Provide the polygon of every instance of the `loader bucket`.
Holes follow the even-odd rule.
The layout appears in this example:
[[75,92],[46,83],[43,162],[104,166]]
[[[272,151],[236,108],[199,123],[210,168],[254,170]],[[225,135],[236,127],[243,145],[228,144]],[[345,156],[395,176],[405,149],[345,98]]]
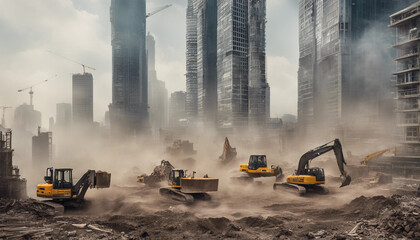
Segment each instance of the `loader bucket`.
[[110,186],[111,178],[111,174],[106,172],[98,171],[97,171],[95,175],[96,180],[96,184],[95,187],[98,188],[109,188]]
[[351,177],[348,175],[342,175],[341,178],[342,183],[340,187],[340,188],[348,185],[351,183]]

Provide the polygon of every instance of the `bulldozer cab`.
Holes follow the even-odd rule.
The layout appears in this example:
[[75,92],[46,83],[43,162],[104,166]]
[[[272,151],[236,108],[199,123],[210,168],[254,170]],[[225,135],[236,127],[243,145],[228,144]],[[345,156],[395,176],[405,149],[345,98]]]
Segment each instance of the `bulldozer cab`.
[[[73,185],[72,178],[72,169],[55,169],[54,172],[53,176],[52,174],[52,168],[48,168],[47,171],[47,176],[44,177],[44,179],[48,180],[52,179],[53,188],[56,189],[72,189]],[[50,175],[48,175],[49,171]]]
[[325,181],[325,176],[324,169],[322,168],[308,168],[304,169],[304,175],[315,176],[317,182],[318,181]]
[[175,188],[181,188],[180,181],[181,178],[185,177],[185,175],[184,170],[174,169],[173,169],[169,175],[169,185],[170,185]]
[[251,155],[249,159],[248,169],[253,170],[257,170],[259,168],[267,168],[267,164],[266,155]]

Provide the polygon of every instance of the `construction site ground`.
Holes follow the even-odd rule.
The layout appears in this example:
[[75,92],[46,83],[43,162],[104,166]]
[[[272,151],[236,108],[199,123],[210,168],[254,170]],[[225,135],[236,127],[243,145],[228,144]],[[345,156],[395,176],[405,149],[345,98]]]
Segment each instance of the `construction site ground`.
[[57,216],[47,207],[32,199],[16,201],[18,200],[0,199],[0,239],[153,239],[420,239],[420,199],[417,194],[417,186],[397,181],[391,184],[372,187],[366,182],[357,182],[345,188],[338,189],[338,183],[332,182],[328,187],[330,191],[327,195],[310,195],[303,197],[290,193],[272,190],[272,183],[264,178],[263,183],[246,186],[240,185],[231,185],[227,187],[220,187],[220,191],[212,194],[212,201],[197,202],[190,206],[169,200],[159,194],[157,189],[139,185],[127,187],[114,186],[108,191],[89,191],[86,204],[83,208],[66,210],[64,215]]

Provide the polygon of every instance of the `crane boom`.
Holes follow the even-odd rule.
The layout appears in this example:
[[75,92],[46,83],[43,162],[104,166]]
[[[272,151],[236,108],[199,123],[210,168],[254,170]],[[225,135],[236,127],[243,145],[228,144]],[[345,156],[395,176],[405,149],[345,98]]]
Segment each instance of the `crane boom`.
[[18,92],[22,92],[29,89],[30,100],[30,104],[32,107],[33,103],[33,96],[34,92],[33,92],[32,88],[43,83],[47,82],[49,80],[47,79],[45,80],[44,80],[28,87],[18,90]]
[[84,64],[80,63],[76,61],[61,55],[48,50],[46,51],[49,52],[49,53],[62,58],[74,63],[82,66],[83,70],[83,73],[85,73],[86,68],[93,70],[97,70],[95,68],[88,66]]
[[172,6],[172,4],[167,4],[169,5],[166,5],[158,9],[146,14],[146,18],[150,17],[161,11],[162,11]]

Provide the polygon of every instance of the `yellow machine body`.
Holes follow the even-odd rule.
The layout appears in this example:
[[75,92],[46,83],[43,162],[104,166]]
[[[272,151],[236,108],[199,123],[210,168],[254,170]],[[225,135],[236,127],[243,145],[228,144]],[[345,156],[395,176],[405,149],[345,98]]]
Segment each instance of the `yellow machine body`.
[[37,195],[38,197],[56,199],[71,198],[71,189],[54,189],[52,184],[47,183],[37,184]]
[[291,176],[287,176],[286,181],[289,183],[301,185],[310,185],[325,184],[325,180],[323,181],[317,181],[315,176],[307,175],[289,175]]
[[273,174],[275,173],[275,169],[270,168],[266,167],[259,167],[258,169],[254,170],[249,169],[248,164],[240,164],[240,172],[242,172],[254,174],[263,174],[267,173],[269,174]]

